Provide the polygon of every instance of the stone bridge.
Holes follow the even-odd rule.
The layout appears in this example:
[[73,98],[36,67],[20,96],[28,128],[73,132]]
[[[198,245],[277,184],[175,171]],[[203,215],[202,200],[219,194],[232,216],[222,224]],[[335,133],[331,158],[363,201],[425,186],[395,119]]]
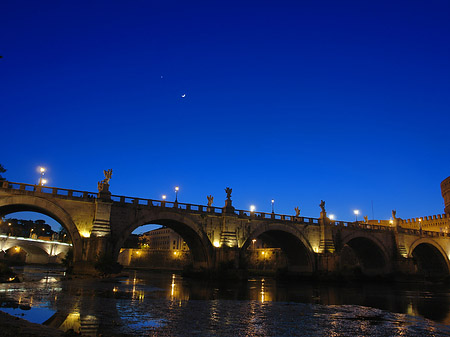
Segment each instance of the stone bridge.
[[[182,236],[189,247],[193,260],[193,269],[197,271],[216,271],[221,268],[246,269],[248,249],[256,237],[266,243],[268,247],[280,247],[287,260],[287,272],[304,275],[341,273],[357,269],[365,275],[385,275],[394,273],[413,274],[428,276],[445,276],[449,274],[450,237],[447,231],[435,231],[404,227],[405,221],[396,218],[392,221],[345,222],[332,220],[327,217],[324,204],[319,218],[237,210],[232,206],[231,191],[227,195],[224,207],[207,206],[113,195],[109,192],[109,184],[104,184],[98,193],[4,181],[0,188],[0,216],[20,211],[34,211],[48,215],[60,223],[70,234],[73,245],[75,273],[92,273],[94,264],[99,256],[107,255],[117,260],[118,254],[126,239],[136,228],[148,224],[158,224],[169,227]],[[450,215],[444,214],[433,218],[448,227]]]
[[24,250],[26,258],[24,262],[29,263],[37,263],[41,264],[54,263],[60,263],[70,249],[72,245],[67,243],[63,243],[58,241],[51,241],[20,237],[16,237],[5,235],[0,235],[0,253],[6,254],[9,250],[14,249],[15,251]]

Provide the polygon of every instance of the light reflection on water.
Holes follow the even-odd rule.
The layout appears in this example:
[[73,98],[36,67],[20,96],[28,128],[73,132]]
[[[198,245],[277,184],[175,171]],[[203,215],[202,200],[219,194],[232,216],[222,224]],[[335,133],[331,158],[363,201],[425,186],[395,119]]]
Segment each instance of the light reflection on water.
[[[171,335],[287,335],[323,336],[370,335],[417,336],[428,335],[450,335],[450,292],[448,287],[434,286],[392,285],[373,284],[361,285],[330,285],[306,283],[292,284],[282,284],[271,278],[253,278],[243,283],[214,283],[183,278],[179,274],[128,271],[130,276],[107,282],[91,279],[76,279],[60,282],[61,273],[54,271],[39,274],[39,268],[31,268],[29,277],[32,281],[15,284],[0,284],[0,309],[22,306],[33,308],[25,318],[36,323],[44,323],[65,331],[70,330],[87,336],[104,335],[143,335],[152,333]],[[39,316],[31,313],[46,311],[48,316]]]

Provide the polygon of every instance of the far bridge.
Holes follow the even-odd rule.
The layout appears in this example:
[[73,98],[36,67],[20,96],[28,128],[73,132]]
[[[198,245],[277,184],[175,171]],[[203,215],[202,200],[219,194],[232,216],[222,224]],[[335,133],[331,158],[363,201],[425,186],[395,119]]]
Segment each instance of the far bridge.
[[128,237],[136,228],[148,224],[158,224],[172,229],[184,238],[191,252],[194,270],[199,271],[215,272],[224,266],[235,269],[245,269],[248,264],[248,249],[256,238],[262,239],[271,246],[280,248],[287,259],[287,272],[300,275],[329,274],[340,273],[352,268],[359,268],[365,275],[386,275],[396,273],[410,275],[417,274],[427,276],[448,276],[450,268],[450,236],[448,232],[450,217],[448,213],[417,219],[404,220],[394,217],[393,221],[377,221],[351,222],[332,220],[327,216],[324,202],[321,206],[320,216],[316,218],[235,209],[232,205],[231,190],[227,190],[227,198],[223,207],[138,198],[110,194],[108,181],[99,183],[99,192],[90,192],[4,181],[0,188],[0,216],[21,211],[33,211],[48,215],[60,223],[70,234],[73,246],[75,273],[94,273],[93,267],[99,256],[109,256],[117,260],[121,248]]
[[61,263],[63,258],[64,258],[69,250],[72,246],[71,244],[58,241],[43,240],[39,239],[12,236],[0,234],[0,255],[4,255],[6,254],[10,256],[18,255],[23,252],[24,258],[23,262],[35,264]]

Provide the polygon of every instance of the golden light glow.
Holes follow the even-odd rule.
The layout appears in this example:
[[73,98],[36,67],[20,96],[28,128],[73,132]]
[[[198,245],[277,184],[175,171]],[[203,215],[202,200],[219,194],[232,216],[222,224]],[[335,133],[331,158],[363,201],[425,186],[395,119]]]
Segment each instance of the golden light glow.
[[46,179],[42,179],[41,182],[42,186],[43,185],[47,184],[48,181]]
[[39,167],[39,169],[40,173],[44,173],[46,170],[47,169],[43,167]]
[[252,243],[255,243],[257,240],[256,239],[252,239]]
[[393,220],[392,219],[388,222],[391,224],[393,224]]
[[256,210],[256,207],[253,205],[250,206],[250,211],[253,212]]
[[179,187],[177,185],[175,188],[175,191],[179,191]]
[[335,219],[335,215],[334,214],[330,214],[329,217],[329,219],[334,220]]
[[219,241],[214,241],[213,245],[216,247],[220,247],[220,245]]
[[359,210],[355,210],[353,211],[355,215],[358,215],[359,214]]
[[177,253],[179,252],[175,251],[174,250],[173,255],[177,256],[179,254]]
[[265,251],[264,251],[260,254],[265,255]]
[[118,287],[114,287],[113,290],[113,292],[117,292],[118,291]]
[[90,237],[90,232],[86,231],[81,231],[80,234],[81,236],[86,238]]
[[165,200],[166,199],[166,195],[162,195],[162,199]]
[[15,251],[18,252],[20,251],[20,247],[15,247]]

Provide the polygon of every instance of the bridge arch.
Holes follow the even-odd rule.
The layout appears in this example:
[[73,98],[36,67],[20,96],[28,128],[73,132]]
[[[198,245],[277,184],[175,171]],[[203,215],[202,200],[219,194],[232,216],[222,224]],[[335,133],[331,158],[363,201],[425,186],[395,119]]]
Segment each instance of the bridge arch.
[[429,238],[420,238],[412,243],[409,250],[408,257],[413,258],[417,265],[417,271],[418,273],[428,277],[437,277],[450,275],[450,264],[449,259],[444,249],[435,241]]
[[309,242],[300,231],[293,227],[282,223],[266,223],[261,224],[250,234],[241,247],[241,256],[245,256],[245,252],[251,245],[253,240],[266,235],[277,244],[286,255],[289,270],[295,272],[309,274],[313,273],[316,269],[314,254],[313,250]]
[[0,215],[4,216],[12,213],[24,211],[31,211],[44,214],[52,218],[62,225],[68,232],[71,237],[72,241],[74,256],[74,261],[82,260],[82,239],[74,222],[68,212],[67,212],[61,207],[55,203],[41,197],[26,195],[16,195],[0,198]]
[[168,211],[155,211],[151,210],[140,216],[120,233],[112,233],[116,238],[116,244],[114,248],[114,256],[117,257],[122,246],[124,245],[125,241],[134,230],[141,226],[148,224],[156,224],[168,227],[173,230],[181,236],[188,246],[192,256],[194,264],[194,268],[199,269],[204,269],[208,270],[212,268],[214,263],[214,250],[210,240],[199,224],[194,219],[187,215]]
[[384,244],[377,237],[370,233],[362,232],[358,232],[351,233],[351,234],[342,239],[342,248],[340,252],[341,267],[348,266],[359,267],[364,274],[372,276],[386,274],[392,270],[392,266],[390,262],[389,254]]

